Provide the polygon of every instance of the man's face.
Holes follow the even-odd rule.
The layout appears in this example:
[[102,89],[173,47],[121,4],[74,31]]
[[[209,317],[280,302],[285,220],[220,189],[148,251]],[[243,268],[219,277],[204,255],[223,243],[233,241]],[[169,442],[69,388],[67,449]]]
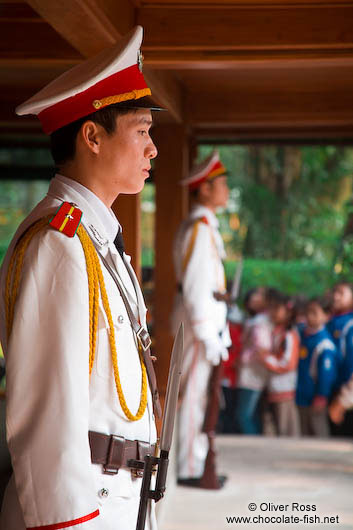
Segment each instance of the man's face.
[[349,286],[344,284],[336,286],[333,292],[333,308],[334,312],[341,312],[348,311],[352,310],[353,306],[353,295],[351,290]]
[[227,182],[227,176],[219,176],[209,183],[211,191],[210,199],[211,199],[214,208],[223,208],[227,206],[229,195],[229,190]]
[[140,192],[144,185],[145,180],[149,177],[149,171],[151,168],[151,160],[157,156],[157,150],[151,138],[149,133],[152,122],[151,110],[146,109],[140,109],[117,117],[117,124],[115,132],[111,135],[104,135],[100,153],[101,159],[102,178],[105,178],[105,184],[111,187],[113,193],[119,193],[134,194]]

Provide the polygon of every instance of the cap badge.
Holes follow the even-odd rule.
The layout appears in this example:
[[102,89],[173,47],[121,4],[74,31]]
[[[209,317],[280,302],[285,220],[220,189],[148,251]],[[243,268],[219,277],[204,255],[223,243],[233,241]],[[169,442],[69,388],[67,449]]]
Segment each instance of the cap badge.
[[102,106],[102,102],[99,100],[94,100],[92,103],[93,107],[97,110],[101,108]]

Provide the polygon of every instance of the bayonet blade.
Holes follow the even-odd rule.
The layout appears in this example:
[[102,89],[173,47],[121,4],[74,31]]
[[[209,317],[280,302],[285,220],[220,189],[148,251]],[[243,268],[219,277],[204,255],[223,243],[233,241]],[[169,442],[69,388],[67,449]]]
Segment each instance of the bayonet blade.
[[171,356],[169,372],[166,394],[165,405],[164,409],[160,442],[160,450],[169,452],[171,445],[178,400],[179,391],[182,369],[182,365],[184,345],[184,324],[181,323],[175,338]]
[[231,291],[230,298],[231,302],[235,302],[237,299],[239,295],[241,279],[243,268],[243,258],[241,257],[235,272],[232,286]]

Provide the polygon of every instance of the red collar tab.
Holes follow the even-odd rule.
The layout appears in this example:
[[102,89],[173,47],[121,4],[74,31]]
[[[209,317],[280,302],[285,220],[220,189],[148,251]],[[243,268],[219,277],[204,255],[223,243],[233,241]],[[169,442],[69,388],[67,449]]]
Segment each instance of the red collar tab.
[[73,237],[76,233],[81,221],[82,215],[82,211],[73,204],[68,202],[63,202],[54,216],[49,223],[52,227],[66,235],[68,237]]
[[206,216],[204,216],[200,218],[199,221],[203,223],[208,225],[209,223],[209,222]]

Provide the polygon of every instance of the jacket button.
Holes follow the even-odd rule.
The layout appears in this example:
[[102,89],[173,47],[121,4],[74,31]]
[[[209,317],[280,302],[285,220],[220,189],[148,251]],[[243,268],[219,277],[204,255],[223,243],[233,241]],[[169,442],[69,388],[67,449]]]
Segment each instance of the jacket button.
[[117,321],[118,319],[118,323],[120,324],[123,324],[124,320],[124,317],[121,315],[119,315]]
[[99,496],[103,498],[104,498],[108,497],[109,493],[109,490],[105,488],[102,488],[99,492]]

